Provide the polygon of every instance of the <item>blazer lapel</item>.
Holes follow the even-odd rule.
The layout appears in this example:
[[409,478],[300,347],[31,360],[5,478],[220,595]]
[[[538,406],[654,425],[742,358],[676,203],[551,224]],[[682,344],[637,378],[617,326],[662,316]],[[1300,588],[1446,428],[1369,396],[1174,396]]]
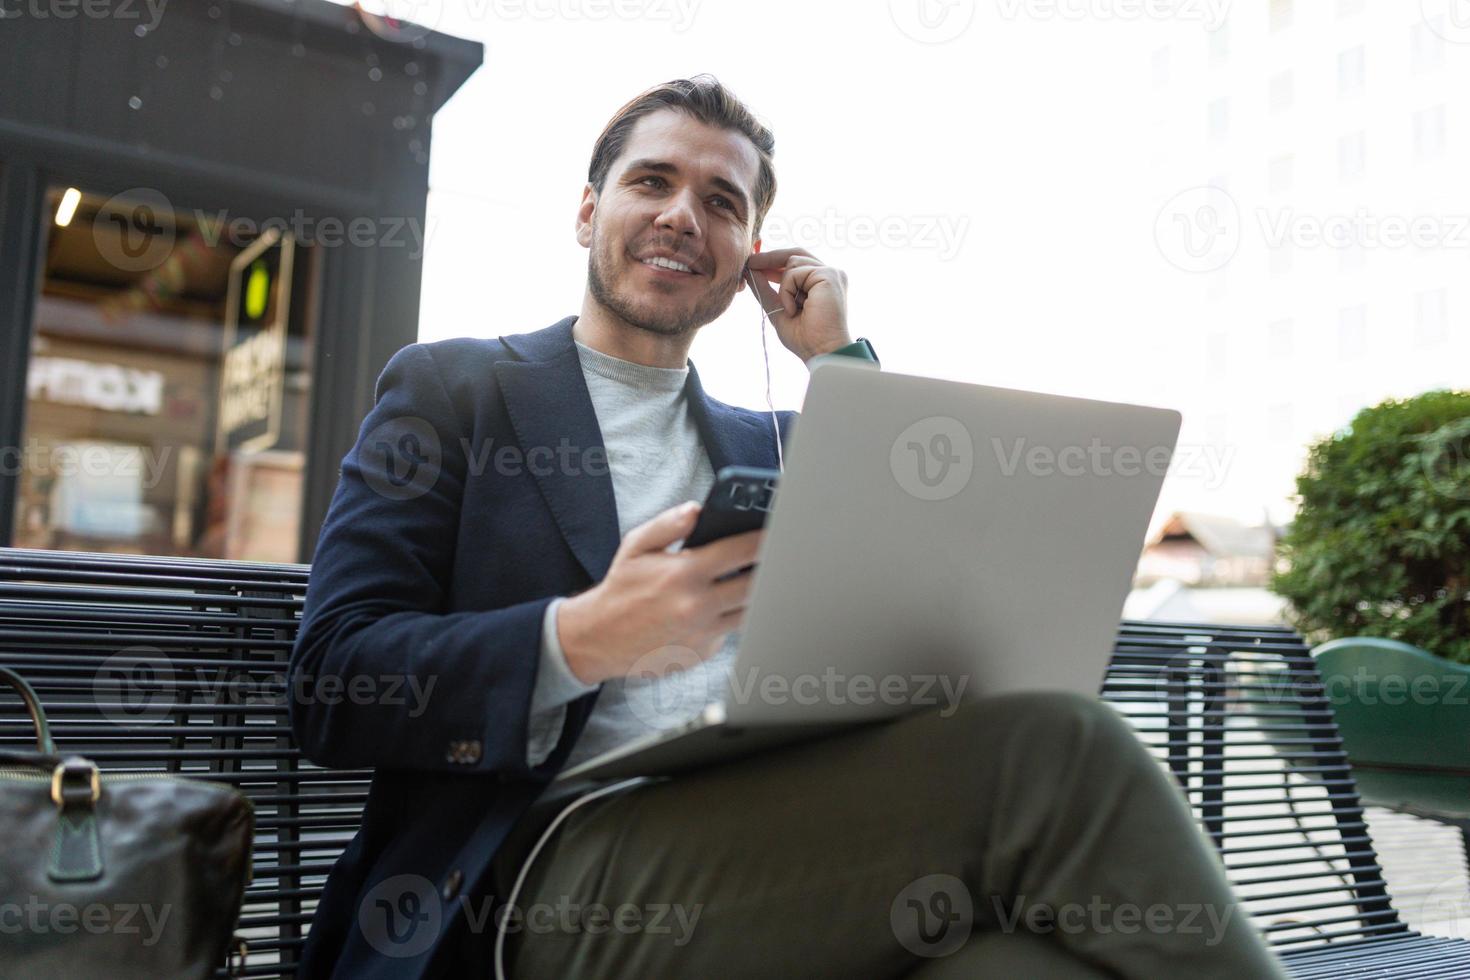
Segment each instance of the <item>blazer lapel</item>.
[[[594,582],[604,577],[620,540],[615,498],[602,437],[570,331],[576,317],[566,318],[548,329],[501,340],[525,360],[495,362],[494,370],[523,455],[536,451],[540,464],[528,465],[566,542]],[[561,444],[570,447],[563,455],[557,451]]]
[[[621,539],[613,485],[607,466],[606,449],[572,336],[575,315],[542,330],[499,339],[521,359],[495,361],[494,369],[508,414],[523,453],[538,452],[539,465],[528,465],[567,543],[594,583],[604,578]],[[706,395],[691,360],[684,394],[715,474],[727,464],[776,467],[775,446],[769,419],[738,411]]]
[[[685,390],[691,413],[705,446],[715,475],[727,464],[775,468],[777,464],[774,437],[769,416],[754,416],[739,411],[705,395],[695,367],[690,360]],[[787,430],[784,426],[781,433],[786,437]]]

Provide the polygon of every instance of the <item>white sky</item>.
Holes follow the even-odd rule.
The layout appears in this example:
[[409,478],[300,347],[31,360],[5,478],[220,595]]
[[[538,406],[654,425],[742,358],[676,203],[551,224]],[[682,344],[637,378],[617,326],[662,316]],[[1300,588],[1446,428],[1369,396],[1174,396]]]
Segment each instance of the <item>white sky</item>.
[[[572,232],[593,142],[612,112],[643,89],[669,79],[710,71],[733,90],[774,130],[779,188],[763,247],[804,246],[850,275],[851,332],[871,338],[888,370],[1003,386],[1180,408],[1190,465],[1170,475],[1157,511],[1188,507],[1259,520],[1265,507],[1282,520],[1304,437],[1286,451],[1220,435],[1251,431],[1235,417],[1260,412],[1256,364],[1237,356],[1222,383],[1199,385],[1211,317],[1200,278],[1167,262],[1155,240],[1155,220],[1173,195],[1212,176],[1210,159],[1181,175],[1159,150],[1176,136],[1196,141],[1217,81],[1192,79],[1199,92],[1160,94],[1157,52],[1168,47],[1176,66],[1203,59],[1209,42],[1204,22],[1225,13],[1227,0],[870,0],[838,4],[721,0],[618,0],[641,17],[591,16],[585,0],[392,0],[441,31],[485,42],[485,64],[435,118],[421,340],[516,333],[541,328],[580,310],[587,256]],[[731,403],[764,408],[758,309],[744,291],[725,315],[701,330],[690,354],[712,394]],[[807,370],[770,336],[776,406],[799,407]],[[898,245],[852,240],[876,222],[898,229]],[[926,44],[920,14],[957,37]],[[1267,3],[1241,4],[1232,17],[1263,20]],[[1335,142],[1342,120],[1321,120],[1325,139]],[[780,228],[808,230],[798,239],[772,233]],[[1168,16],[1134,16],[1142,7]]]

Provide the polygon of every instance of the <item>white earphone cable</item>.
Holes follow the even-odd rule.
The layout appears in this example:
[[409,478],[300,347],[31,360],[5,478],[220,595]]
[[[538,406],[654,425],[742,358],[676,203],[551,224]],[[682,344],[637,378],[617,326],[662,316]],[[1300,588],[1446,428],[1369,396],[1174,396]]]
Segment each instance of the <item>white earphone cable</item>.
[[508,913],[513,910],[533,862],[546,843],[566,818],[582,806],[598,798],[658,780],[651,777],[635,777],[595,789],[578,797],[561,810],[538,839],[522,864],[505,904],[496,919],[496,938],[494,952],[495,980],[507,980],[504,965],[504,948],[506,936],[505,924]]
[[777,453],[778,469],[784,472],[784,463],[782,442],[778,418],[773,403],[771,385],[770,360],[767,345],[766,328],[769,312],[765,308],[759,292],[756,288],[756,279],[747,266],[746,273],[751,285],[752,291],[762,309],[761,338],[764,363],[766,388],[765,392],[768,409],[771,414]]

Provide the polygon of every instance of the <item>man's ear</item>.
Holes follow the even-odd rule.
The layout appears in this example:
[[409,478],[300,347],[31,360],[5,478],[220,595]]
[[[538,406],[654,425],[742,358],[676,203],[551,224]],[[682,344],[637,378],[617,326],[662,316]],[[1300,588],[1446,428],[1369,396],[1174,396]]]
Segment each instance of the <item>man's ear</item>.
[[[761,238],[756,238],[753,243],[752,248],[752,253],[759,253],[761,249]],[[747,288],[747,276],[741,275],[739,285],[737,291]]]
[[576,233],[577,241],[585,248],[590,248],[592,241],[592,221],[597,201],[597,193],[594,187],[590,183],[585,186],[581,202],[576,217]]

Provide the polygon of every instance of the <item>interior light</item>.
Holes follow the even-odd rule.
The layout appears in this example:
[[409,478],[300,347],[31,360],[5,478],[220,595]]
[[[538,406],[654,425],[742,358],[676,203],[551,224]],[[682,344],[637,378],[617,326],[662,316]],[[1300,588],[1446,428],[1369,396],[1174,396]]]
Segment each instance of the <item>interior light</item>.
[[81,199],[81,193],[77,188],[71,187],[64,192],[55,216],[55,224],[59,227],[68,227],[74,216]]

